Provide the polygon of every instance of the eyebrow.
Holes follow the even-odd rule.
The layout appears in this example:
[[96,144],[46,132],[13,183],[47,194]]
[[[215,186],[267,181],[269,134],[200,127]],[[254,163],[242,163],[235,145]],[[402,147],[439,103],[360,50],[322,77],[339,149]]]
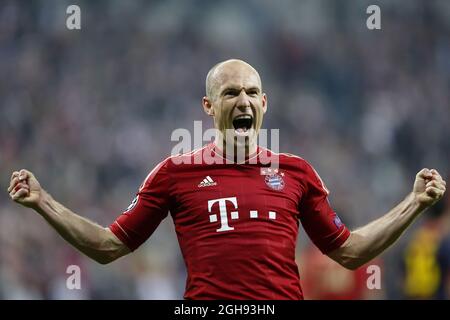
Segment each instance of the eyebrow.
[[222,95],[228,91],[242,91],[240,90],[245,89],[246,92],[251,91],[255,91],[259,93],[260,91],[259,87],[253,86],[255,87],[245,88],[238,87],[232,86],[230,86],[225,88],[221,91],[221,95]]

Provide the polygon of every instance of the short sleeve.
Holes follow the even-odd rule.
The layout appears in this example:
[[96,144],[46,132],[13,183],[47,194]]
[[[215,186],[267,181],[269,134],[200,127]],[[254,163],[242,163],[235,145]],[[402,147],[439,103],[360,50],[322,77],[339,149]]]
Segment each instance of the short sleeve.
[[112,232],[132,251],[136,249],[150,237],[164,218],[168,215],[169,207],[169,176],[167,170],[167,160],[156,166],[148,175],[142,184],[134,199],[130,205],[109,227]]
[[350,235],[348,228],[343,224],[338,216],[331,207],[328,198],[329,191],[325,186],[320,177],[311,165],[305,162],[305,175],[303,183],[304,189],[304,194],[300,203],[300,220],[303,227],[313,243],[319,248],[322,253],[326,254],[340,247],[347,239]]

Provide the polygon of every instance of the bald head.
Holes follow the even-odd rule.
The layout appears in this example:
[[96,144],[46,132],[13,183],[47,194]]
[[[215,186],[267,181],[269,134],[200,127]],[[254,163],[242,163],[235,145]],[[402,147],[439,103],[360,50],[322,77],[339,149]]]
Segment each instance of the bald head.
[[[249,64],[241,60],[231,59],[216,64],[208,73],[206,80],[206,95],[202,100],[202,105],[205,113],[214,118],[214,125],[216,129],[216,139],[225,145],[229,142],[235,147],[244,148],[247,155],[256,152],[257,137],[262,124],[263,117],[267,109],[267,98],[266,94],[262,92],[260,76],[256,70]],[[235,123],[242,115],[245,119],[245,123]]]
[[255,76],[261,89],[261,80],[258,72],[251,65],[246,62],[242,60],[236,59],[228,59],[230,60],[223,61],[213,66],[209,71],[206,78],[206,96],[210,98],[210,99],[214,99],[221,84],[231,77],[237,74],[241,74],[244,76]]

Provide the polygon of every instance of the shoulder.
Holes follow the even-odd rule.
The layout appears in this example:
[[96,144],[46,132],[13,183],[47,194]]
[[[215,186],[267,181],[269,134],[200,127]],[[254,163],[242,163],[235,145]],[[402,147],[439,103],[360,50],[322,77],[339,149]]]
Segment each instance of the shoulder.
[[152,183],[156,180],[157,181],[164,181],[165,179],[168,175],[168,166],[170,158],[171,157],[167,157],[167,158],[157,164],[147,175],[139,188],[139,192],[146,188]]
[[172,155],[166,159],[170,169],[174,169],[187,166],[194,164],[203,164],[204,154],[206,152],[211,148],[210,144],[204,146],[185,153],[181,153]]
[[147,175],[145,179],[140,188],[142,189],[147,186],[155,180],[160,181],[167,181],[172,173],[179,173],[180,169],[190,169],[192,165],[198,162],[197,158],[202,159],[201,155],[207,146],[188,152],[169,156],[157,164]]
[[269,149],[262,148],[267,151],[272,158],[278,161],[280,168],[294,171],[301,185],[305,185],[308,189],[310,185],[319,186],[327,192],[325,193],[330,193],[329,192],[322,179],[316,170],[311,163],[300,156],[289,153],[277,153]]
[[262,153],[266,152],[268,156],[274,160],[279,162],[280,166],[285,166],[294,167],[301,172],[305,172],[306,173],[314,171],[313,166],[306,160],[302,157],[291,153],[281,152],[279,153],[269,149],[261,147]]

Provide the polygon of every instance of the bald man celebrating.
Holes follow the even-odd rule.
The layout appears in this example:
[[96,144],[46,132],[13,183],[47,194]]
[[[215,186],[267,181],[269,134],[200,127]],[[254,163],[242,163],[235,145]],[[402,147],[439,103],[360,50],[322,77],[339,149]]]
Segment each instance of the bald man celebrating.
[[[423,212],[443,196],[446,184],[436,170],[423,169],[416,176],[411,193],[384,216],[354,231],[350,231],[331,208],[328,199],[328,191],[313,167],[302,158],[288,154],[276,154],[278,161],[276,168],[260,161],[261,154],[272,152],[257,145],[257,138],[267,106],[267,97],[262,91],[261,80],[257,71],[247,63],[239,60],[228,60],[214,66],[207,75],[205,96],[202,101],[205,112],[213,118],[217,134],[214,142],[190,153],[169,157],[157,165],[144,180],[130,206],[106,229],[74,213],[56,201],[44,190],[31,172],[23,170],[13,173],[8,191],[15,202],[34,209],[67,241],[88,256],[102,264],[111,262],[135,250],[148,239],[170,211],[188,274],[184,299],[303,299],[299,274],[295,259],[295,247],[300,222],[315,245],[325,254],[346,268],[355,269],[371,260],[395,242],[407,227]],[[199,155],[204,159],[213,156],[226,162],[195,162],[192,158]],[[236,149],[245,155],[241,162],[236,157]]]

